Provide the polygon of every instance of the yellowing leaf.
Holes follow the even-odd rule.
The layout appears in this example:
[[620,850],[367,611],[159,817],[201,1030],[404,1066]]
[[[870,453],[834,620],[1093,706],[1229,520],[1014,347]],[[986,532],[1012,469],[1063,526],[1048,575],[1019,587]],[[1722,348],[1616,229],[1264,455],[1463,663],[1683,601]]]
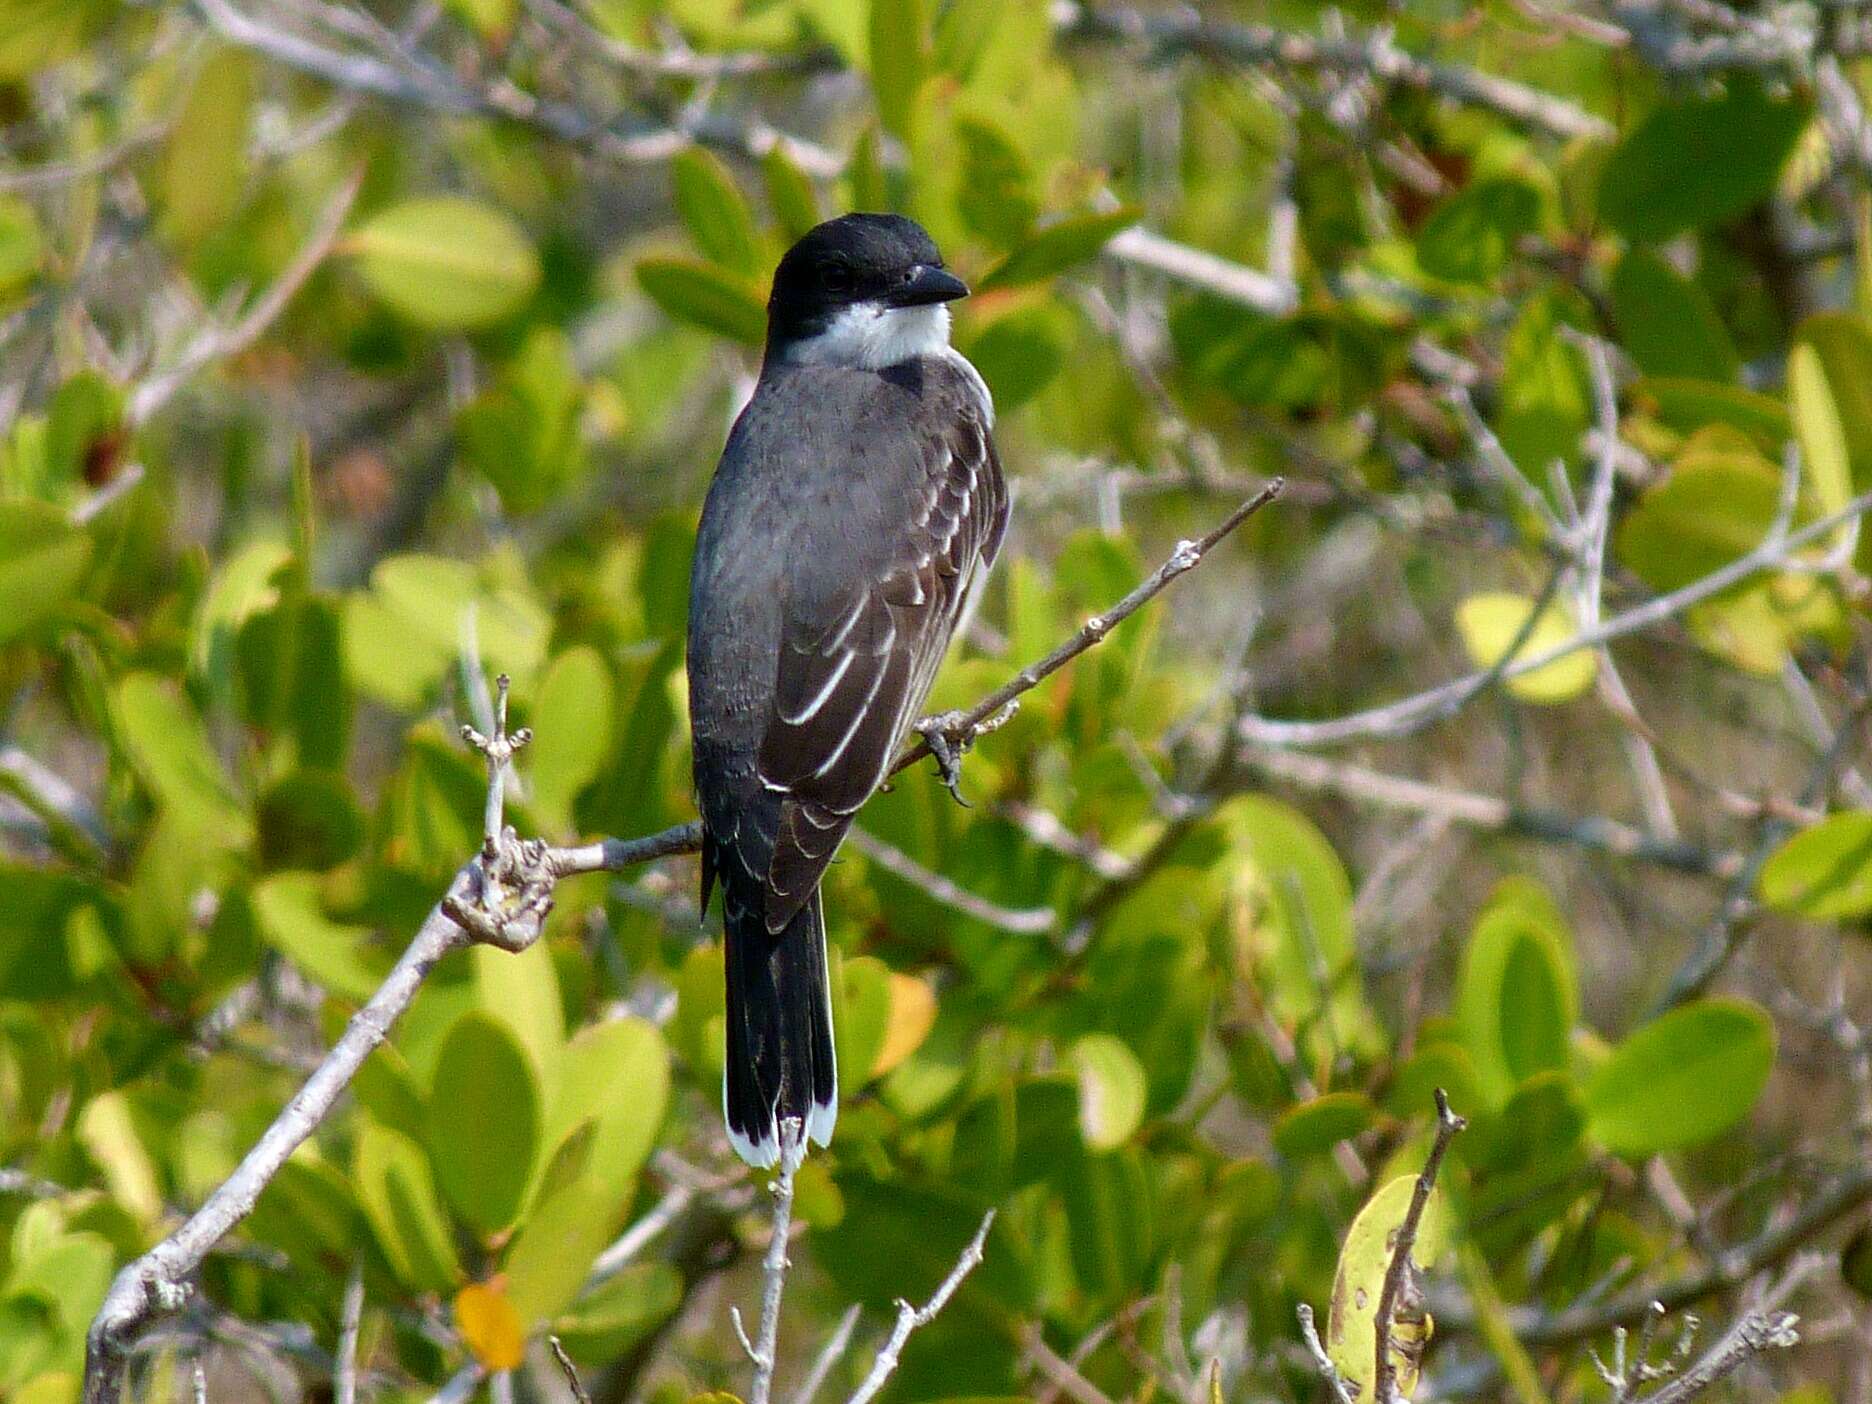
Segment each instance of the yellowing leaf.
[[[1377,1192],[1354,1219],[1341,1250],[1330,1307],[1326,1344],[1330,1356],[1343,1377],[1358,1384],[1360,1404],[1369,1404],[1374,1390],[1377,1309],[1393,1251],[1392,1237],[1404,1222],[1417,1177],[1406,1174],[1390,1181]],[[1408,1399],[1416,1382],[1416,1363],[1431,1328],[1427,1314],[1408,1320],[1401,1313],[1394,1321],[1405,1328],[1402,1335],[1394,1328],[1393,1339],[1399,1394]],[[1441,1192],[1433,1190],[1420,1220],[1412,1260],[1419,1264],[1433,1263],[1442,1253],[1447,1233]]]
[[524,1362],[525,1336],[520,1315],[505,1294],[503,1281],[497,1278],[489,1282],[468,1284],[457,1293],[453,1306],[457,1326],[463,1339],[480,1364],[491,1373],[515,1369]]
[[113,1197],[142,1222],[153,1222],[162,1215],[163,1204],[154,1166],[137,1131],[127,1099],[121,1090],[113,1090],[92,1098],[78,1118],[77,1137],[100,1168]]
[[913,1053],[929,1034],[936,1016],[935,996],[928,984],[918,978],[892,971],[889,976],[889,1014],[883,1040],[873,1061],[871,1077],[882,1077]]
[[[1459,605],[1456,618],[1466,648],[1478,667],[1494,667],[1521,633],[1536,602],[1509,592],[1490,592],[1470,596]],[[1573,699],[1590,687],[1596,674],[1596,659],[1589,650],[1581,650],[1507,681],[1508,691],[1523,701],[1549,705]],[[1538,654],[1575,636],[1578,630],[1565,607],[1551,602],[1536,620],[1515,656],[1521,658]]]

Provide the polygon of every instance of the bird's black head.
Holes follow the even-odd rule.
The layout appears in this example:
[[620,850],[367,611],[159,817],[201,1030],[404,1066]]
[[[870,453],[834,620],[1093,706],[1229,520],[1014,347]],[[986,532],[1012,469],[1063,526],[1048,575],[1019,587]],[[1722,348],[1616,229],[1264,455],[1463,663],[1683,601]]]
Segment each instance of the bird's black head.
[[[829,331],[877,322],[881,331],[891,322],[938,325],[935,315],[892,318],[889,314],[907,309],[929,309],[969,294],[966,285],[944,268],[941,255],[925,230],[914,221],[898,215],[853,213],[822,223],[803,236],[782,258],[775,273],[769,304],[768,351],[797,347],[824,338]],[[939,320],[946,341],[946,314]]]

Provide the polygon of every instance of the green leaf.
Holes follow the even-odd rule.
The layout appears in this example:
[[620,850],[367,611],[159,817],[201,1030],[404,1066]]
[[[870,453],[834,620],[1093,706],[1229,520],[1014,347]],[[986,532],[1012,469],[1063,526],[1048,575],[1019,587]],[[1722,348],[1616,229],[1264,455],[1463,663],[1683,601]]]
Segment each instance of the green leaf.
[[883,128],[905,143],[910,142],[917,95],[928,69],[930,41],[923,0],[872,0],[869,33],[869,54],[873,87]]
[[1854,491],[1872,486],[1872,329],[1863,317],[1846,312],[1829,312],[1809,317],[1796,329],[1796,346],[1810,348],[1817,356],[1846,441]]
[[505,1024],[477,1010],[459,1017],[444,1040],[429,1097],[426,1139],[441,1188],[453,1208],[486,1235],[510,1226],[518,1216],[540,1152],[542,1101],[539,1076],[526,1052]]
[[1485,283],[1500,273],[1512,258],[1518,241],[1537,227],[1540,208],[1538,192],[1526,182],[1512,177],[1495,177],[1477,181],[1445,200],[1432,214],[1417,237],[1418,264],[1433,276],[1451,281]]
[[369,999],[388,972],[390,963],[384,953],[371,946],[369,928],[342,925],[325,916],[319,894],[319,879],[311,873],[289,872],[269,877],[255,887],[251,898],[262,937],[331,994],[358,1003]]
[[1154,1220],[1151,1185],[1145,1159],[1135,1147],[1129,1147],[1106,1155],[1070,1154],[1054,1168],[1051,1176],[1067,1223],[1073,1268],[1082,1288],[1100,1302],[1114,1303],[1130,1294],[1150,1260]]
[[567,1044],[561,1060],[560,1082],[550,1123],[550,1142],[557,1142],[588,1119],[594,1129],[583,1172],[609,1184],[630,1183],[649,1156],[665,1114],[671,1083],[668,1049],[657,1027],[638,1018],[621,1018],[585,1028]]
[[750,346],[759,346],[765,338],[765,311],[760,293],[751,280],[710,263],[692,259],[666,257],[641,260],[636,267],[637,279],[644,290],[669,316]]
[[92,538],[71,523],[65,513],[47,503],[25,498],[0,499],[0,598],[7,602],[0,614],[0,646],[31,632],[52,616],[78,591],[92,556]]
[[1774,1026],[1765,1011],[1741,1000],[1717,999],[1685,1005],[1649,1023],[1618,1045],[1585,1088],[1589,1135],[1616,1153],[1635,1157],[1708,1140],[1742,1121],[1761,1093],[1772,1070],[1775,1054]]
[[762,169],[770,207],[784,237],[790,243],[807,233],[821,221],[820,206],[811,181],[788,154],[784,143],[776,142],[762,159]]
[[955,133],[963,148],[963,161],[957,197],[958,212],[967,228],[1001,250],[1012,249],[1027,236],[1040,211],[1030,164],[1011,136],[994,122],[976,116],[960,115],[954,120]]
[[1821,515],[1828,515],[1842,510],[1852,495],[1853,480],[1847,440],[1841,416],[1834,399],[1823,362],[1812,345],[1796,344],[1790,352],[1787,370],[1790,411],[1802,456],[1802,473]]
[[517,513],[534,512],[562,495],[584,472],[587,462],[584,425],[585,391],[568,337],[556,327],[532,327],[514,359],[503,370],[497,382],[464,407],[457,419],[462,455],[496,487],[507,510]]
[[670,164],[676,212],[703,253],[712,261],[750,278],[760,271],[761,260],[758,237],[751,209],[725,165],[709,151],[694,145],[682,149]]
[[1766,461],[1752,455],[1732,453],[1700,453],[1677,464],[1665,480],[1647,491],[1627,515],[1617,534],[1617,550],[1622,561],[1654,588],[1664,592],[1681,588],[1737,560],[1759,544],[1772,525],[1780,494],[1779,474]]
[[1735,346],[1707,294],[1653,251],[1635,246],[1621,258],[1609,285],[1613,319],[1617,326],[1621,345],[1646,375],[1689,377],[1717,382],[1733,382],[1741,365]]
[[534,739],[524,758],[532,811],[542,828],[563,833],[574,829],[572,806],[577,794],[598,777],[612,745],[613,687],[611,673],[595,650],[582,646],[568,650],[555,659],[540,682],[531,717]]
[[1770,99],[1757,81],[1732,75],[1717,94],[1659,107],[1622,140],[1606,164],[1599,188],[1599,212],[1617,230],[1633,240],[1662,241],[1689,229],[1724,224],[1771,194],[1782,166],[1810,117],[1805,103]]
[[1757,447],[1776,454],[1791,433],[1790,418],[1780,400],[1735,386],[1681,377],[1646,377],[1629,387],[1635,404],[1648,404],[1662,424],[1687,435],[1712,424],[1726,425],[1741,430],[1756,442]]
[[218,691],[226,687],[231,676],[236,637],[247,619],[278,604],[280,593],[275,578],[281,568],[293,559],[291,549],[280,541],[256,540],[234,550],[222,563],[197,608],[190,632],[190,669],[194,677],[209,681]]
[[886,1038],[890,1020],[891,997],[889,967],[873,956],[844,957],[834,955],[832,972],[833,1022],[838,1066],[851,1081],[846,1096],[866,1081]]
[[1578,461],[1580,441],[1592,418],[1591,397],[1583,362],[1577,349],[1559,334],[1562,326],[1591,329],[1594,319],[1584,299],[1571,289],[1556,285],[1525,299],[1509,333],[1503,352],[1503,371],[1494,427],[1506,451],[1523,474],[1538,483],[1545,483],[1547,465],[1557,458],[1570,463]]
[[1133,206],[1109,212],[1067,216],[1036,231],[979,281],[979,291],[1038,283],[1094,257],[1113,236],[1137,223],[1142,213]]
[[632,1182],[609,1183],[588,1172],[553,1192],[532,1209],[514,1237],[503,1264],[508,1280],[508,1298],[529,1328],[567,1309],[578,1295],[593,1262],[615,1234],[619,1217],[628,1203]]
[[1340,1091],[1327,1093],[1288,1109],[1275,1124],[1272,1135],[1276,1149],[1290,1159],[1298,1159],[1324,1152],[1336,1144],[1360,1134],[1372,1124],[1376,1113],[1374,1106],[1362,1092]]
[[1064,368],[1070,342],[1068,329],[1057,307],[1044,306],[1020,309],[994,319],[968,347],[968,356],[988,384],[998,414],[1007,415],[1039,394]]
[[546,1092],[545,1104],[549,1106],[556,1093],[565,1043],[564,1008],[558,975],[549,947],[540,941],[519,952],[507,952],[486,944],[478,944],[468,953],[480,1009],[503,1022],[526,1050]]
[[1561,914],[1546,891],[1531,880],[1510,878],[1500,883],[1478,919],[1465,952],[1454,1005],[1484,1095],[1498,1107],[1518,1083],[1541,1071],[1565,1069],[1573,1026],[1578,1019],[1578,989],[1571,935]]
[[361,276],[381,300],[408,319],[433,329],[470,329],[490,325],[511,315],[532,295],[540,280],[540,265],[532,244],[510,216],[491,206],[459,197],[428,197],[403,202],[373,217],[348,237],[342,248],[356,257]]
[[251,169],[248,142],[254,93],[252,58],[239,48],[226,48],[214,53],[202,66],[167,139],[163,170],[162,227],[168,236],[186,245],[196,245],[221,229],[234,213]]
[[405,1284],[422,1291],[448,1293],[463,1276],[446,1218],[441,1207],[427,1157],[413,1140],[367,1119],[362,1123],[353,1151],[353,1183],[370,1225],[394,1271]]
[[[1359,1404],[1370,1404],[1375,1388],[1376,1316],[1394,1250],[1394,1236],[1403,1224],[1415,1191],[1416,1175],[1405,1175],[1390,1180],[1374,1194],[1349,1227],[1336,1268],[1325,1341],[1329,1356],[1345,1379],[1359,1381]],[[1420,1265],[1432,1265],[1443,1252],[1448,1235],[1442,1190],[1433,1188],[1420,1219],[1412,1259]],[[1415,1356],[1399,1349],[1393,1341],[1398,1386],[1402,1399],[1413,1394],[1417,1370]]]
[[1852,811],[1830,815],[1787,839],[1764,864],[1757,887],[1763,901],[1774,907],[1819,920],[1854,919],[1872,914],[1872,811]]
[[120,1087],[99,1094],[86,1103],[77,1120],[77,1138],[101,1171],[112,1196],[143,1224],[154,1224],[161,1216],[164,1208],[156,1168],[143,1134],[139,1131],[129,1095]]
[[0,293],[10,292],[26,283],[38,273],[44,258],[44,241],[37,215],[32,206],[14,197],[2,197],[0,201]]
[[[1493,668],[1522,634],[1537,601],[1521,595],[1504,592],[1486,592],[1469,596],[1458,605],[1456,621],[1467,651],[1478,667]],[[1577,698],[1591,687],[1597,672],[1597,656],[1590,650],[1583,649],[1506,682],[1507,691],[1521,700],[1542,704],[1554,704]],[[1573,638],[1579,630],[1562,601],[1550,601],[1528,632],[1515,657],[1522,658],[1538,655]]]
[[1278,1019],[1317,1028],[1320,1042],[1341,1049],[1368,1046],[1375,1030],[1354,976],[1351,884],[1343,864],[1327,839],[1309,819],[1283,803],[1253,795],[1233,802],[1221,815],[1239,848],[1231,882],[1237,907],[1236,928],[1244,952],[1255,965],[1265,999]]
[[576,1363],[595,1368],[609,1363],[643,1341],[680,1306],[683,1293],[682,1277],[675,1267],[663,1261],[631,1265],[593,1291],[582,1296],[570,1310],[553,1321],[552,1329]]
[[172,684],[149,672],[130,673],[118,685],[113,704],[118,730],[128,757],[138,776],[161,803],[180,816],[229,833],[246,831],[247,816],[210,744],[204,725],[184,695]]
[[1079,1038],[1071,1047],[1069,1059],[1077,1081],[1079,1127],[1086,1146],[1095,1151],[1110,1151],[1130,1139],[1141,1123],[1145,1107],[1147,1086],[1144,1069],[1128,1045],[1110,1034],[1092,1033]]

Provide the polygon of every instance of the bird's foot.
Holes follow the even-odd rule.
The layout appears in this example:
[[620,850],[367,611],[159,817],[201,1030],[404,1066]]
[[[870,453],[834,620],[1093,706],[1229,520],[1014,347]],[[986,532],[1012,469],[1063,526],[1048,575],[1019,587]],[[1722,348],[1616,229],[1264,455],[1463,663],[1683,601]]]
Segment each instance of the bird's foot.
[[957,803],[966,808],[973,807],[960,794],[961,760],[979,737],[997,729],[1007,721],[1018,708],[1018,699],[1013,699],[998,712],[983,720],[971,722],[965,713],[952,711],[926,717],[916,722],[914,728],[923,738],[938,766],[941,780]]

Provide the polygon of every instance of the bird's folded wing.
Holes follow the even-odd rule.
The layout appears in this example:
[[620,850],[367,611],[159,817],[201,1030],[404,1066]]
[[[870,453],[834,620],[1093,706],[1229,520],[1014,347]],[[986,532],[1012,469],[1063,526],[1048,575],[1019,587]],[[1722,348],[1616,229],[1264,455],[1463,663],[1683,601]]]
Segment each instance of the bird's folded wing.
[[986,425],[974,414],[963,414],[923,448],[920,476],[905,475],[912,486],[889,543],[873,557],[881,564],[815,608],[787,612],[771,716],[759,755],[759,775],[769,788],[785,796],[768,875],[767,926],[778,931],[811,893],[860,806],[885,779],[899,744],[925,699],[974,581],[997,553],[1007,520],[1007,495]]

